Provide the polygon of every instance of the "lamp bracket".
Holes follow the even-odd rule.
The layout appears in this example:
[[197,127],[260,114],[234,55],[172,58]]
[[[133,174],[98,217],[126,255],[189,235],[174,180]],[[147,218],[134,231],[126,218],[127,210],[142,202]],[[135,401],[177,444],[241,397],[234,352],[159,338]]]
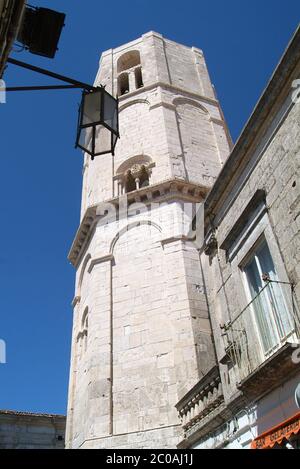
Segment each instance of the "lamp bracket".
[[[88,84],[56,73],[33,65],[12,58],[8,58],[7,62],[12,64],[32,71],[41,74],[45,75],[75,86],[75,87],[84,89],[88,91],[94,91],[98,88]],[[99,86],[102,87],[102,85]]]

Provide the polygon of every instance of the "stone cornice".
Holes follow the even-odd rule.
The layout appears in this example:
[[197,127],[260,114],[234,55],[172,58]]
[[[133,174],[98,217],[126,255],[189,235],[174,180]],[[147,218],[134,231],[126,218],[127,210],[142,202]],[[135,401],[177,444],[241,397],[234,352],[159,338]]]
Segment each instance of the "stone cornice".
[[165,82],[158,81],[152,84],[138,89],[126,94],[119,97],[120,106],[129,98],[134,97],[138,95],[142,95],[145,92],[150,91],[156,88],[166,89],[172,92],[176,92],[193,99],[202,101],[215,106],[219,107],[219,103],[216,99],[205,96],[188,90]]
[[61,414],[57,414],[37,413],[20,411],[8,410],[0,410],[0,415],[3,415],[17,417],[31,417],[36,418],[40,417],[52,419],[61,419],[65,420],[66,416]]
[[175,242],[181,241],[183,242],[187,241],[191,241],[188,237],[184,235],[179,235],[181,236],[174,236],[167,238],[161,240],[161,243],[164,247],[164,245],[171,244]]
[[113,254],[107,254],[107,255],[92,259],[89,266],[88,271],[88,273],[91,273],[95,265],[97,265],[105,262],[109,262],[113,260],[114,260],[114,258]]
[[214,123],[223,127],[226,127],[225,121],[223,121],[223,120],[212,117],[210,117],[210,120]]
[[236,182],[241,174],[246,165],[254,155],[256,149],[261,142],[275,116],[279,111],[291,90],[291,84],[294,79],[298,78],[300,55],[300,27],[298,27],[293,37],[262,95],[255,107],[239,138],[232,150],[209,194],[205,203],[205,208],[207,215],[207,220],[215,217],[218,212],[225,211],[224,205],[228,204],[226,196],[227,192],[231,192],[230,187],[236,186]]
[[[179,179],[174,179],[166,180],[152,185],[126,194],[129,208],[132,203],[142,203],[147,206],[153,203],[160,203],[175,200],[180,200],[186,202],[198,203],[204,200],[209,190],[208,186],[202,186]],[[97,208],[102,204],[111,204],[118,208],[121,198],[116,197],[100,202],[98,204],[87,208],[87,209],[76,234],[69,253],[68,258],[73,265],[77,267],[98,221],[101,217],[97,212]]]
[[73,265],[76,266],[78,261],[79,256],[84,249],[85,246],[90,238],[92,232],[96,222],[96,206],[92,206],[87,209],[78,229],[73,242],[69,253],[68,258]]

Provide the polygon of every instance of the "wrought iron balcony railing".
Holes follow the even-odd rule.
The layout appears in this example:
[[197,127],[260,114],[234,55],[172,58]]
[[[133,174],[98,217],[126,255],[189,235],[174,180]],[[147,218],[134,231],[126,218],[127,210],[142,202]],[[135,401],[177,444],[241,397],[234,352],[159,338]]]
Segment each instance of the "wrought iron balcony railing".
[[300,322],[294,295],[294,290],[293,286],[285,282],[274,281],[269,278],[264,278],[266,284],[246,307],[231,321],[222,326],[223,333],[222,335],[225,341],[226,360],[237,367],[238,381],[241,382],[275,354],[287,343],[299,343],[300,333]]

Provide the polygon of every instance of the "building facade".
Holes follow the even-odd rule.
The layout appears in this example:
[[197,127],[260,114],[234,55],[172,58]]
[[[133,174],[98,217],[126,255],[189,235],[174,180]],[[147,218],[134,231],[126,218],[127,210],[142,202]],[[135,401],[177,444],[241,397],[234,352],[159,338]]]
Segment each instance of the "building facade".
[[[25,0],[0,0],[0,79],[2,78],[6,65],[7,60],[14,42],[17,36],[20,27],[22,22],[22,18],[25,7]],[[2,83],[0,83],[0,87],[2,87]]]
[[186,230],[197,207],[202,206],[230,151],[231,140],[210,80],[202,51],[175,43],[153,31],[132,42],[103,53],[95,85],[102,83],[111,94],[119,96],[120,139],[117,144],[115,154],[99,156],[93,162],[86,154],[84,159],[81,222],[68,258],[76,268],[76,289],[73,303],[74,314],[66,444],[68,448],[175,448],[183,437],[181,422],[175,405],[216,362],[202,270],[198,249]]
[[93,162],[86,154],[84,160],[81,220],[69,257],[76,270],[72,348],[66,442],[67,448],[275,448],[298,447],[300,427],[299,400],[300,364],[299,281],[299,153],[300,131],[299,80],[300,34],[298,29],[234,148],[210,80],[202,51],[177,44],[152,31],[128,44],[102,54],[96,84],[105,84],[107,90],[120,99],[120,136],[115,155],[97,157]]
[[209,373],[176,405],[182,418],[185,437],[179,447],[210,448],[299,448],[300,420],[299,397],[294,398],[300,382],[300,324],[299,320],[300,288],[300,248],[299,244],[300,214],[300,106],[299,102],[300,80],[300,33],[298,29],[205,202],[205,243],[201,254],[216,352],[216,363]]
[[65,444],[65,427],[66,417],[61,415],[45,414],[0,410],[0,449],[63,449]]

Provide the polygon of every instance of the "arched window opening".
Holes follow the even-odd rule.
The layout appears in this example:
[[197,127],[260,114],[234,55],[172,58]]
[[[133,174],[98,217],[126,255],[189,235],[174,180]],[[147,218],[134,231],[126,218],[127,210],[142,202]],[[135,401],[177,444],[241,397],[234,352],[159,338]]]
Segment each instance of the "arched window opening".
[[144,165],[142,165],[140,170],[139,177],[139,186],[140,188],[149,186],[149,172]]
[[87,307],[84,311],[81,322],[81,327],[79,332],[77,336],[78,352],[78,358],[81,359],[83,355],[86,351],[88,346],[88,309]]
[[118,92],[120,96],[121,96],[129,92],[129,77],[127,73],[122,73],[118,78]]
[[119,87],[119,95],[121,96],[127,93],[143,87],[144,86],[143,82],[140,55],[139,51],[130,51],[122,55],[118,60],[117,65],[117,70]]
[[143,165],[134,164],[131,169],[126,172],[125,177],[125,185],[124,183],[126,193],[138,190],[141,188],[149,186],[150,170]]
[[152,170],[155,166],[155,164],[149,156],[145,155],[136,155],[124,161],[116,170],[116,176],[114,176],[115,191],[119,195],[130,192],[138,190],[146,187],[150,185],[152,173]]
[[136,89],[142,88],[144,86],[142,76],[142,71],[141,67],[139,67],[135,69],[135,79]]
[[88,307],[86,307],[82,316],[81,323],[81,327],[84,328],[86,321],[87,323],[88,313]]
[[86,352],[88,343],[88,316],[86,316],[86,319],[85,319],[83,332],[84,336],[83,336],[84,338],[83,351]]
[[134,176],[133,177],[131,170],[127,171],[125,178],[125,191],[126,193],[134,191],[137,189],[136,184],[136,182]]
[[137,66],[140,65],[140,55],[139,51],[129,51],[121,56],[118,60],[117,65],[117,72],[120,73],[125,70],[127,70]]

